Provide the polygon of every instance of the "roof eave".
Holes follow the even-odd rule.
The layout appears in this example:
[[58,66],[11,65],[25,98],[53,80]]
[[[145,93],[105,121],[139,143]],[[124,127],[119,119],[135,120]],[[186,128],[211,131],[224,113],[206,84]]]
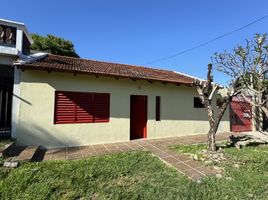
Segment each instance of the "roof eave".
[[162,79],[143,78],[141,77],[134,77],[115,74],[107,74],[95,72],[85,72],[74,70],[54,69],[56,68],[44,67],[40,68],[39,66],[33,65],[29,66],[29,65],[18,64],[17,67],[18,68],[22,70],[33,70],[44,71],[48,71],[53,72],[51,71],[57,72],[61,72],[77,74],[85,74],[99,76],[110,77],[119,78],[123,78],[135,80],[139,80],[152,81],[165,83],[180,84],[190,86],[194,86],[194,82],[190,82],[174,81]]

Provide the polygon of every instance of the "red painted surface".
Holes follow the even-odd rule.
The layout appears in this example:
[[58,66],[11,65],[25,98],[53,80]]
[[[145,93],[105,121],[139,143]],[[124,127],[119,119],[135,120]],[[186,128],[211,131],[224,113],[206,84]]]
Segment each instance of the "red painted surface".
[[81,123],[89,123],[104,122],[108,122],[110,113],[110,95],[105,93],[89,93],[79,92],[59,91],[55,91],[55,105],[54,124]]
[[147,96],[135,95],[131,95],[130,104],[130,139],[146,138],[147,136]]
[[161,120],[160,117],[160,103],[161,99],[160,101],[160,96],[156,96],[156,102],[155,115],[155,119],[156,121],[160,121]]
[[231,127],[231,131],[236,132],[252,131],[252,107],[245,99],[236,97],[237,98],[234,98],[230,105],[230,115]]

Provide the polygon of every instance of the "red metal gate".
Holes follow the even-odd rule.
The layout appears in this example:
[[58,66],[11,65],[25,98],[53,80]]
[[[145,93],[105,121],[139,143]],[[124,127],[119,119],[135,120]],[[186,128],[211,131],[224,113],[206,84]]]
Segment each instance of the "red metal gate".
[[[230,117],[231,127],[231,131],[236,132],[252,131],[252,107],[250,103],[248,103],[248,101],[242,97],[240,96],[236,97],[234,97],[230,105]],[[248,100],[251,100],[250,97]]]
[[135,95],[131,95],[130,104],[130,139],[146,138],[147,136],[147,96]]

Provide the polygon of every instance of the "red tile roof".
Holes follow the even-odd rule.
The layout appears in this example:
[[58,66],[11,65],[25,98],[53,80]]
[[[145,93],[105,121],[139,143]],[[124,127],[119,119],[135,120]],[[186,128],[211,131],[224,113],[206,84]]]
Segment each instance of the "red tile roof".
[[155,81],[159,81],[172,83],[192,85],[195,81],[195,78],[190,76],[172,71],[156,69],[138,66],[105,62],[76,58],[63,56],[53,55],[49,54],[44,58],[39,60],[32,63],[22,64],[18,65],[18,68],[25,69],[30,69],[52,71],[64,72],[79,73],[84,73],[97,75],[119,77],[124,77],[134,79],[146,80]]

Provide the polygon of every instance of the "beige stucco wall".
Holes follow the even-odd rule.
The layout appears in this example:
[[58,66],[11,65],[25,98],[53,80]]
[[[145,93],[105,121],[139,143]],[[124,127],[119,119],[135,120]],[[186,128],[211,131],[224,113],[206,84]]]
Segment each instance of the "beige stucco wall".
[[[150,83],[146,81],[133,81],[129,79],[118,79],[107,77],[97,77],[89,75],[76,75],[65,73],[48,72],[26,70],[21,77],[21,98],[19,118],[16,135],[19,144],[30,145],[42,145],[48,148],[67,146],[74,146],[92,144],[129,141],[130,135],[130,95],[148,95],[148,111],[147,134],[147,138],[154,138],[189,135],[196,134],[205,134],[208,130],[207,112],[205,108],[193,108],[193,97],[198,95],[195,88],[186,86],[178,86],[174,84],[163,84],[159,82]],[[55,90],[87,92],[101,92],[110,93],[110,123],[105,123],[64,124],[53,124],[54,112],[54,94]],[[161,121],[155,121],[155,96],[161,96]],[[229,131],[228,110],[219,126],[219,131]]]

